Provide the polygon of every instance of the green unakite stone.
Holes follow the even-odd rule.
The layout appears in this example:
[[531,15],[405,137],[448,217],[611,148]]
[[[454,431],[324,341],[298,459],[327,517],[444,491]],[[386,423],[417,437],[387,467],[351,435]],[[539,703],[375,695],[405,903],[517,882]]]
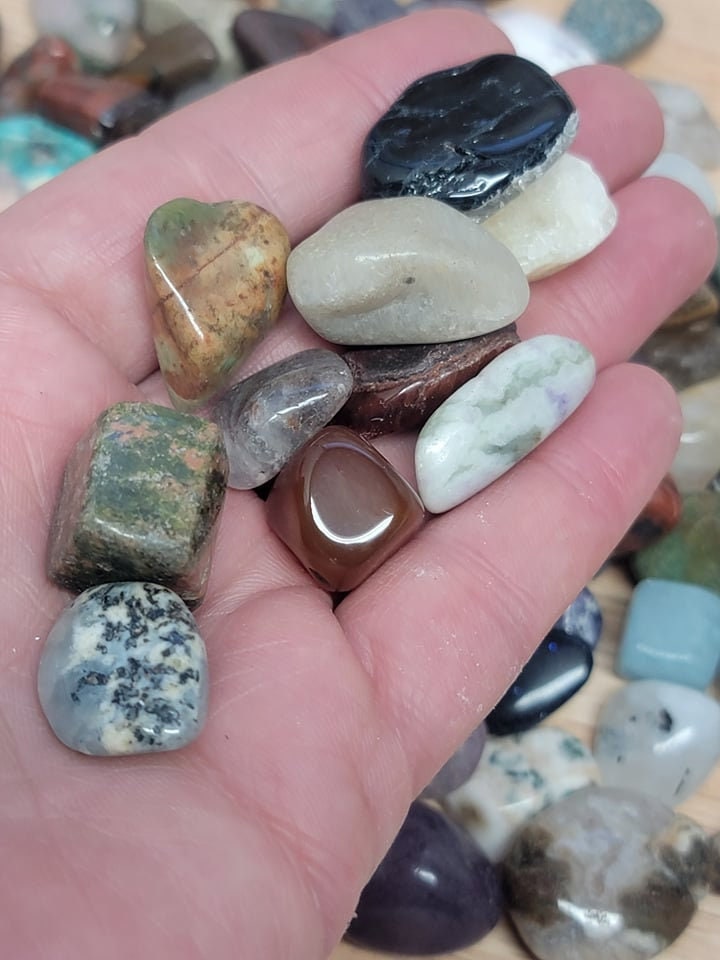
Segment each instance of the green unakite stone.
[[51,580],[76,592],[97,584],[121,581],[148,581],[170,587],[189,604],[198,604],[203,598],[210,567],[212,537],[226,490],[228,463],[220,431],[213,423],[153,404],[126,402],[108,408],[78,443],[67,464],[51,531],[48,570]]
[[638,578],[649,578],[680,581],[698,584],[707,588],[720,592],[720,495],[712,489],[686,495],[683,500],[682,516],[677,526],[660,540],[636,553],[633,559],[633,567]]

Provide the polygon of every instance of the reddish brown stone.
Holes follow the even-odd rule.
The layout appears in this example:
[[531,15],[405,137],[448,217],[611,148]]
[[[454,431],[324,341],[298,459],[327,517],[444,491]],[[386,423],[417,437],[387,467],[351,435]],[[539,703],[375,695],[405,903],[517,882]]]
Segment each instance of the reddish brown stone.
[[193,21],[183,21],[165,32],[148,37],[145,47],[138,55],[122,67],[118,75],[138,85],[163,94],[173,94],[212,73],[219,63],[218,51],[208,36]]
[[79,60],[73,48],[63,39],[55,37],[41,37],[28,49],[14,60],[7,68],[0,79],[0,115],[12,113],[30,112],[34,109],[38,88],[47,81],[51,81],[62,75],[77,72],[79,68]]
[[674,481],[668,474],[656,489],[651,499],[612,553],[612,557],[619,557],[634,553],[659,539],[675,527],[680,519],[682,511],[682,498]]
[[241,12],[234,21],[233,30],[234,39],[248,69],[252,70],[273,64],[316,49],[330,42],[334,38],[327,32],[309,20],[271,10],[252,9]]
[[353,392],[335,421],[349,426],[370,437],[392,432],[408,431],[419,428],[441,403],[503,351],[520,341],[512,324],[502,329],[473,339],[437,344],[351,350],[342,355],[354,376]]
[[332,591],[348,591],[359,585],[414,535],[423,523],[424,511],[420,499],[412,488],[372,446],[351,431],[341,427],[328,427],[306,444],[279,475],[267,501],[267,514],[270,527],[321,586]]

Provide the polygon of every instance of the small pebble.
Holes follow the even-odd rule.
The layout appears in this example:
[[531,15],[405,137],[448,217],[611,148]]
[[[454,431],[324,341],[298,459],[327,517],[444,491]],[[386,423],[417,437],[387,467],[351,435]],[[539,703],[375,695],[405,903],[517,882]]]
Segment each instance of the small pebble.
[[720,129],[711,116],[704,102],[696,91],[684,85],[655,80],[647,82],[662,111],[665,124],[664,151],[682,154],[703,169],[712,169],[720,165]]
[[567,608],[557,621],[554,626],[567,634],[583,641],[594,651],[601,636],[603,625],[602,611],[596,598],[589,588],[585,587],[574,601]]
[[460,746],[438,772],[422,793],[421,798],[440,800],[448,794],[461,786],[472,776],[480,761],[487,739],[487,727],[483,721]]
[[717,471],[720,460],[720,418],[716,415],[720,406],[720,376],[710,380],[701,382],[681,391],[678,395],[683,421],[680,443],[670,471],[681,492],[688,493],[702,490]]
[[525,9],[509,9],[491,7],[487,12],[489,17],[509,38],[517,55],[536,64],[552,75],[581,66],[598,63],[598,54],[584,38],[564,25],[549,18]]
[[679,521],[682,513],[682,498],[672,477],[668,474],[663,479],[642,511],[612,553],[611,557],[621,557],[632,554],[657,541],[675,527]]
[[24,192],[32,190],[48,181],[70,167],[95,153],[95,146],[85,138],[34,115],[22,114],[0,118],[0,163],[19,183]]
[[586,39],[603,61],[616,62],[625,60],[653,40],[663,27],[663,17],[659,10],[648,0],[574,0],[567,11],[563,21],[566,26]]
[[30,7],[39,34],[61,37],[71,43],[89,65],[98,69],[112,70],[120,65],[130,48],[139,19],[140,0],[48,0],[30,0]]

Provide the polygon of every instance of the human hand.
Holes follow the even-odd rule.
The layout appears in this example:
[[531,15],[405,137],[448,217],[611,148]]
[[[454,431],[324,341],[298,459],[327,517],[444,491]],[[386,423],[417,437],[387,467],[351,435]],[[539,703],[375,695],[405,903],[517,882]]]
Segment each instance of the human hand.
[[[586,260],[533,286],[530,307],[517,326],[523,338],[548,331],[578,338],[595,354],[600,372],[595,389],[576,414],[513,471],[455,510],[431,520],[414,540],[335,609],[268,529],[262,502],[252,493],[228,491],[208,595],[197,617],[210,653],[211,714],[200,740],[180,753],[98,761],[69,752],[52,735],[36,702],[35,677],[41,642],[68,598],[44,576],[49,525],[66,457],[101,409],[122,399],[162,399],[144,288],[141,234],[150,211],[173,196],[252,200],[277,214],[296,242],[357,197],[360,144],[371,125],[407,84],[420,75],[509,47],[503,37],[479,15],[444,12],[410,17],[251,77],[94,158],[18,204],[0,218],[1,441],[3,526],[0,703],[0,831],[3,853],[3,950],[14,960],[113,960],[130,956],[183,960],[321,960],[342,934],[362,887],[401,823],[408,804],[449,754],[489,710],[564,607],[593,574],[648,498],[673,456],[680,421],[672,391],[652,371],[622,364],[664,317],[700,284],[712,263],[712,225],[700,204],[679,185],[638,178],[661,145],[661,120],[643,86],[613,68],[585,68],[561,78],[580,110],[581,126],[573,151],[590,158],[614,193],[621,217],[613,235]],[[289,306],[283,320],[254,354],[248,372],[319,342]],[[411,471],[411,442],[395,438],[377,444],[407,476]]]

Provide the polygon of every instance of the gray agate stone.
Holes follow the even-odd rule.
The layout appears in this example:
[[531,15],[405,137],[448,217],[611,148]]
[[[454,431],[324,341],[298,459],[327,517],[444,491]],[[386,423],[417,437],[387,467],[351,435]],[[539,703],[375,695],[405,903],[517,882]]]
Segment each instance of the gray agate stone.
[[182,600],[167,588],[147,582],[123,582],[94,587],[81,594],[60,616],[48,636],[39,666],[38,689],[41,706],[56,736],[69,748],[90,755],[123,755],[179,749],[194,740],[201,731],[207,714],[208,686],[206,650],[193,617]]
[[311,349],[291,356],[262,370],[237,384],[220,399],[209,415],[222,429],[230,466],[228,486],[238,489],[252,489],[273,478],[289,460],[294,453],[326,425],[345,403],[352,389],[353,377],[346,363],[331,350]]

